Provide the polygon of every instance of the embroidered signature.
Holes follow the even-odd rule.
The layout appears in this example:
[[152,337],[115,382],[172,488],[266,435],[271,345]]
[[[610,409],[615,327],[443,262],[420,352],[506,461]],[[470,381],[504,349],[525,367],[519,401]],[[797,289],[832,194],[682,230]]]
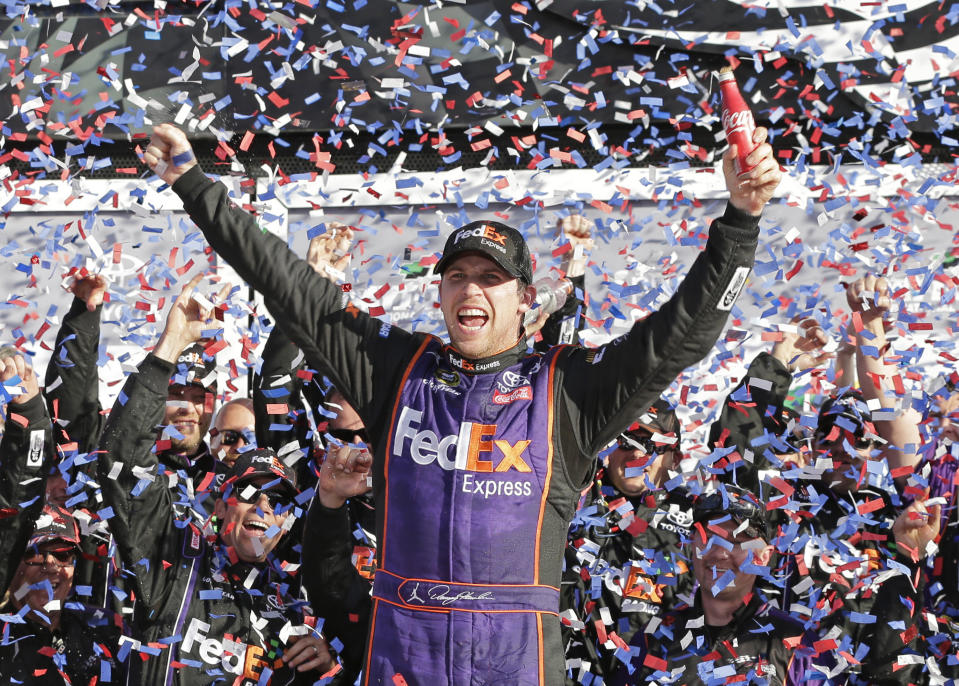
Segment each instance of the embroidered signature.
[[[437,584],[431,586],[425,591],[429,601],[438,602],[442,605],[446,606],[463,601],[471,601],[494,600],[495,598],[492,592],[487,591],[479,594],[476,594],[470,591],[462,591],[450,596],[450,585]],[[424,604],[428,601],[419,596],[419,588],[420,584],[418,581],[407,599],[407,603],[417,602]]]

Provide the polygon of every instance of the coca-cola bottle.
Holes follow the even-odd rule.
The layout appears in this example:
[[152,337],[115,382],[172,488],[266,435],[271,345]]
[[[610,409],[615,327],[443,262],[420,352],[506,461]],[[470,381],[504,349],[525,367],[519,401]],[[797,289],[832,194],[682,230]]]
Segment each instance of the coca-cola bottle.
[[735,162],[735,168],[738,176],[753,168],[745,162],[746,158],[756,147],[752,140],[755,127],[753,115],[740,92],[731,67],[727,66],[720,70],[718,77],[721,91],[722,124],[729,144],[737,145],[737,156]]

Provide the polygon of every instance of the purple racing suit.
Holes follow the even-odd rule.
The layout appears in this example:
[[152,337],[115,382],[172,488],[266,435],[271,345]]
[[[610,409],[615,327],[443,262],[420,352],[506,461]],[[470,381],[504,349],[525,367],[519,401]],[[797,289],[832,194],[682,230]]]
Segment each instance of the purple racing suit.
[[465,359],[431,335],[403,331],[341,302],[341,292],[231,202],[224,186],[210,181],[195,167],[172,186],[214,250],[262,294],[284,332],[302,349],[310,365],[326,374],[364,420],[374,451],[373,473],[379,554],[364,683],[445,686],[469,684],[563,684],[564,663],[558,614],[558,595],[567,527],[580,491],[592,477],[596,453],[618,435],[687,367],[704,358],[716,341],[752,266],[759,221],[730,207],[712,226],[708,241],[669,302],[614,341],[593,350],[563,345],[543,354],[530,354],[523,340],[489,359]]
[[[417,683],[471,684],[473,674],[490,683],[542,684],[543,625],[557,628],[558,590],[552,574],[541,574],[540,540],[553,480],[563,484],[554,491],[565,494],[561,507],[566,511],[575,492],[566,487],[564,475],[553,475],[551,403],[535,403],[537,397],[550,395],[552,369],[559,347],[546,356],[532,356],[492,374],[468,375],[442,364],[441,345],[432,339],[413,361],[393,413],[395,418],[385,456],[386,498],[383,529],[403,532],[403,536],[387,536],[380,547],[380,565],[375,577],[369,674],[372,682],[387,681],[392,674],[415,675]],[[450,664],[435,660],[435,645],[450,645]]]

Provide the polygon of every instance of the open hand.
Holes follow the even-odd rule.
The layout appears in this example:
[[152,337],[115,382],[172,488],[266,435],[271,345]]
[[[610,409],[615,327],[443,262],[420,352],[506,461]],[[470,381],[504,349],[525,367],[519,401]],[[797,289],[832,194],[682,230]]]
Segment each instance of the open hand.
[[204,278],[204,274],[197,274],[183,289],[168,311],[164,329],[154,351],[156,356],[171,362],[175,361],[180,352],[193,343],[208,337],[212,327],[221,328],[219,324],[214,324],[214,313],[218,303],[225,301],[231,290],[230,284],[224,284],[214,297],[215,301],[209,301],[198,292],[197,287]]
[[334,276],[342,275],[349,268],[354,230],[348,226],[336,222],[332,222],[327,225],[327,231],[314,237],[308,246],[307,261],[316,272],[325,278],[332,280]]
[[777,342],[771,351],[771,355],[783,363],[791,373],[807,369],[821,365],[830,357],[829,353],[823,352],[822,348],[828,344],[828,337],[815,319],[810,317],[802,320],[794,319],[793,323],[797,323],[797,332],[783,331],[781,340]]

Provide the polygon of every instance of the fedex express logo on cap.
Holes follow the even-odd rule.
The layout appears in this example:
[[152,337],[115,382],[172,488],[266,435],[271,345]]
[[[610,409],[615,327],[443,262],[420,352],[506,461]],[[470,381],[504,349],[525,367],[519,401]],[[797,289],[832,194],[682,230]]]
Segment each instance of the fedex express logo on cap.
[[454,241],[454,245],[465,239],[472,237],[480,238],[482,242],[502,252],[506,252],[505,248],[507,237],[506,235],[498,232],[491,226],[487,224],[473,229],[463,229],[457,232]]
[[284,467],[274,455],[259,455],[251,457],[251,463],[264,464],[270,469],[283,473],[285,471]]
[[198,365],[202,364],[202,357],[195,351],[182,352],[177,360],[177,364]]

